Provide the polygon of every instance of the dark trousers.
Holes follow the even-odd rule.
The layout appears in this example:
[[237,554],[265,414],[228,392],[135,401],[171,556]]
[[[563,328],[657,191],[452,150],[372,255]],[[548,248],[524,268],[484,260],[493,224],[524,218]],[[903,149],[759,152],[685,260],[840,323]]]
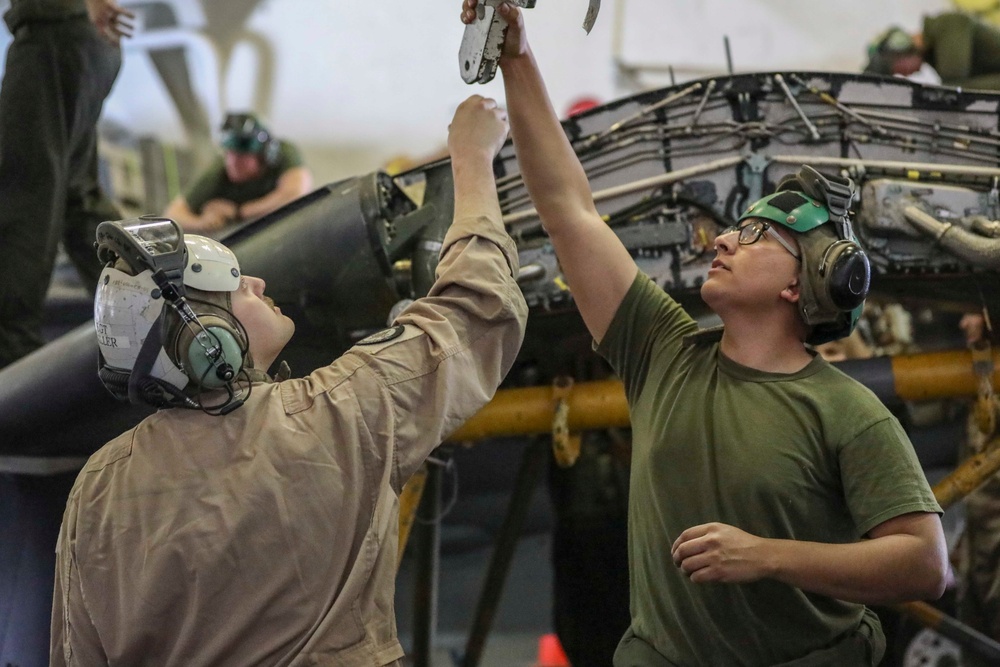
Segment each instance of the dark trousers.
[[103,104],[121,67],[121,51],[103,40],[86,16],[59,21],[27,23],[17,29],[7,53],[6,68],[0,93],[0,369],[42,345],[41,326],[44,303],[60,239],[87,287],[93,291],[101,270],[93,248],[96,227],[101,221],[120,217],[98,184],[96,126]]
[[47,476],[35,476],[0,473],[0,665],[22,667],[48,664],[55,567],[55,548],[66,501],[78,472],[71,472]]
[[554,628],[573,667],[610,667],[617,646],[630,622],[628,549],[627,545],[628,463],[612,442],[600,432],[589,432],[583,436],[580,457],[572,467],[563,469],[553,465],[550,470],[550,489],[556,515],[552,547]]

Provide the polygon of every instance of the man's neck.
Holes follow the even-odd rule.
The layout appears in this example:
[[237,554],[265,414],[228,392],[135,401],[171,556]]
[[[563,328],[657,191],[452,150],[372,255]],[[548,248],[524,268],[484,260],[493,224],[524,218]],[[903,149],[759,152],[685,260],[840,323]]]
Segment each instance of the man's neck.
[[729,317],[724,319],[725,328],[720,346],[721,351],[730,359],[746,367],[761,371],[777,373],[794,373],[801,370],[810,363],[813,357],[807,350],[794,327],[790,326],[778,319],[761,320],[752,318]]

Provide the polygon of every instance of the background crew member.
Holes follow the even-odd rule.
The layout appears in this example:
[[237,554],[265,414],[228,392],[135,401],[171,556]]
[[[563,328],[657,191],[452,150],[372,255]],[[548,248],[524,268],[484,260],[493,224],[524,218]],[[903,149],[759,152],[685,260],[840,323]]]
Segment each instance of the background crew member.
[[12,0],[4,19],[14,38],[8,49],[0,98],[0,246],[0,369],[43,345],[41,326],[44,302],[61,239],[86,288],[92,293],[102,269],[93,255],[94,231],[100,222],[120,215],[98,185],[96,122],[121,66],[120,37],[130,35],[132,13],[119,7],[113,0]]
[[924,61],[932,66],[940,77],[943,84],[973,89],[1000,90],[1000,28],[985,22],[973,15],[960,12],[947,12],[937,15],[924,17],[922,31],[912,35],[897,27],[888,28],[869,48],[869,61],[864,72],[877,74],[909,76],[919,71]]
[[183,194],[176,197],[163,214],[179,222],[187,232],[208,233],[218,232],[230,223],[254,219],[265,215],[306,194],[312,189],[312,174],[304,165],[298,148],[289,141],[275,138],[254,114],[230,113],[223,124],[221,145],[225,152],[210,165]]

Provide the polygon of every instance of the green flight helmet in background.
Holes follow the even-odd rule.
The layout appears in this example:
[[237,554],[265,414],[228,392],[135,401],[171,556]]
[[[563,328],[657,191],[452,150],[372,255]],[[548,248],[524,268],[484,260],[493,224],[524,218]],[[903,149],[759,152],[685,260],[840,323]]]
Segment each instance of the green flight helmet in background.
[[264,151],[272,139],[268,130],[256,115],[251,113],[228,113],[222,125],[221,144],[223,148],[242,153],[260,153]]
[[884,31],[869,44],[867,48],[868,62],[864,69],[864,73],[893,76],[893,63],[900,57],[920,52],[912,35],[897,26],[892,26]]
[[853,233],[849,211],[855,188],[851,179],[821,174],[810,166],[803,166],[796,174],[787,176],[780,181],[774,194],[766,196],[751,204],[739,219],[762,218],[795,232],[801,253],[799,313],[810,330],[806,342],[815,345],[845,337],[853,331],[862,312],[870,284],[871,269],[869,260]]

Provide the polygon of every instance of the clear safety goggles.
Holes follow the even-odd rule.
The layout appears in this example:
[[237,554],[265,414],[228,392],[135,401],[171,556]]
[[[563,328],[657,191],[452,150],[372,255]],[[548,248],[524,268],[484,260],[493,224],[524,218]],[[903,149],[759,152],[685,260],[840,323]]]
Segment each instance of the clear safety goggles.
[[102,264],[114,262],[119,258],[124,260],[137,275],[148,269],[153,273],[154,280],[159,284],[158,276],[176,285],[181,285],[186,262],[186,249],[183,230],[178,223],[170,219],[156,216],[144,216],[125,220],[106,221],[99,224],[96,232],[98,257]]

